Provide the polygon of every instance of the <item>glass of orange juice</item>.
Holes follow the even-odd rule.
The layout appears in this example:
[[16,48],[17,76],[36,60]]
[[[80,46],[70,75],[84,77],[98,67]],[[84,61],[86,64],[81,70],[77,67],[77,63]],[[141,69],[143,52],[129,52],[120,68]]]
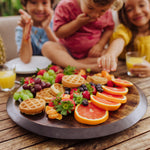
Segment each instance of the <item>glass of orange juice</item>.
[[136,75],[132,74],[130,70],[133,68],[135,68],[134,64],[135,65],[136,64],[140,64],[144,62],[145,58],[146,57],[139,54],[139,53],[135,51],[130,51],[132,52],[127,52],[126,55],[126,60],[127,70],[127,74],[130,76],[134,76]]
[[3,91],[12,91],[10,90],[14,89],[15,85],[16,75],[15,69],[15,65],[9,66],[9,67],[5,65],[1,65],[0,68],[0,90]]

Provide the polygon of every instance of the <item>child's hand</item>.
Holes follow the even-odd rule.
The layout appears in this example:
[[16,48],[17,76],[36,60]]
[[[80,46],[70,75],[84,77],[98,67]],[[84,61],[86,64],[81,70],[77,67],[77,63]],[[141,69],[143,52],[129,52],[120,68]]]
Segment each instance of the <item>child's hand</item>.
[[19,12],[21,14],[21,18],[18,23],[18,25],[20,25],[23,29],[23,40],[28,40],[30,37],[31,29],[31,25],[32,27],[33,22],[30,15],[26,12],[24,10],[20,9]]
[[49,29],[49,25],[51,21],[53,14],[53,10],[51,9],[47,9],[47,13],[45,17],[45,19],[41,24],[42,28],[46,30],[48,27]]
[[150,63],[146,61],[145,62],[141,64],[137,64],[133,66],[138,68],[134,68],[130,70],[131,72],[131,73],[135,74],[139,77],[149,77],[150,75]]
[[107,53],[105,54],[99,58],[98,58],[97,62],[99,67],[103,68],[101,69],[104,70],[105,70],[109,72],[111,71],[115,71],[117,67],[117,63],[118,59],[113,55],[111,53]]
[[88,54],[89,57],[100,57],[101,56],[101,52],[104,50],[98,45],[100,44],[97,44],[93,46],[90,50]]
[[94,21],[95,19],[94,20],[92,19],[84,13],[83,13],[79,15],[78,15],[76,19],[77,19],[78,23],[82,25],[82,26],[87,24],[88,23]]

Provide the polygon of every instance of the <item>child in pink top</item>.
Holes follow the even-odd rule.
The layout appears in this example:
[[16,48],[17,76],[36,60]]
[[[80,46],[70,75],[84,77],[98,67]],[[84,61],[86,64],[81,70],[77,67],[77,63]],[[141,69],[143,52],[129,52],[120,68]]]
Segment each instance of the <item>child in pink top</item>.
[[59,43],[49,41],[44,44],[42,50],[42,54],[52,60],[52,62],[63,67],[70,65],[74,66],[78,69],[84,69],[91,68],[92,71],[98,71],[99,69],[97,63],[97,58],[104,53],[104,48],[112,34],[114,26],[114,22],[112,16],[111,10],[109,9],[116,0],[61,0],[55,10],[54,20],[54,24],[53,28],[56,34],[59,39]]

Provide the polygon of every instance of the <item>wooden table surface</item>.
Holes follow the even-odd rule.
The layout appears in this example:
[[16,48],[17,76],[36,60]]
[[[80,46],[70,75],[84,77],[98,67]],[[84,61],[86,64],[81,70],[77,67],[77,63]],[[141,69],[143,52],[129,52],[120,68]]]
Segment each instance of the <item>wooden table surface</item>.
[[[126,74],[126,67],[124,62],[119,62],[119,65],[117,71],[113,73],[115,75],[133,82],[134,83],[143,91],[147,99],[148,103],[148,107],[147,111],[140,121],[139,121],[131,127],[121,132],[111,135],[103,137],[91,139],[77,140],[67,140],[57,139],[40,136],[24,129],[21,127],[15,124],[8,115],[6,109],[7,100],[11,94],[11,93],[0,92],[0,149],[4,150],[16,150],[20,149],[25,150],[60,150],[99,150],[103,149],[110,150],[143,150],[150,149],[150,77],[146,78],[128,77]],[[25,76],[23,75],[17,75],[17,80],[19,81],[21,77]]]

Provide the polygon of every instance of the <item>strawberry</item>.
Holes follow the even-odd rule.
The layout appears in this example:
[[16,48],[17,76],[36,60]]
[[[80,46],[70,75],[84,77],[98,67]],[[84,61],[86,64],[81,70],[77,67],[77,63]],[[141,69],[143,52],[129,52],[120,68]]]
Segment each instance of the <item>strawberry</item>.
[[77,88],[73,88],[72,90],[71,88],[70,94],[74,93],[72,92],[77,92],[79,90]]
[[85,91],[82,93],[83,97],[84,98],[85,98],[89,100],[90,98],[90,92],[89,91]]
[[34,79],[31,77],[27,77],[25,78],[24,79],[24,84],[27,84],[34,83]]
[[110,80],[108,81],[107,82],[107,86],[112,87],[114,86],[114,83]]
[[66,116],[67,114],[72,112],[73,110],[74,112],[75,106],[75,102],[71,99],[64,99],[60,101],[59,105],[55,106],[56,107],[56,111],[61,113],[61,114]]
[[73,91],[70,95],[70,99],[73,99],[74,98],[74,94],[78,95],[80,93],[78,93],[74,91],[74,93]]
[[85,80],[87,77],[87,75],[81,75]]
[[52,65],[49,69],[50,71],[50,69],[55,71],[55,72],[59,71],[57,70],[61,68],[60,67],[55,65]]
[[37,75],[42,75],[42,77],[44,73],[47,72],[46,70],[42,69],[38,71]]
[[61,83],[62,79],[62,77],[65,75],[63,73],[59,73],[59,75],[58,73],[55,79],[55,83]]
[[93,93],[92,91],[93,95],[96,95],[97,89],[96,91],[96,87],[92,85],[91,87],[93,88]]

